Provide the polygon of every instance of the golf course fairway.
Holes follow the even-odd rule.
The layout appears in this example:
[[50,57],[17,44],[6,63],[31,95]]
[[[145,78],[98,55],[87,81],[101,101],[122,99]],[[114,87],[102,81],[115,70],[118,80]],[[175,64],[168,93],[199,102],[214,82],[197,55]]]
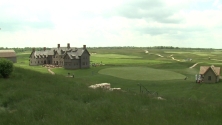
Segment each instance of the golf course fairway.
[[142,67],[117,67],[113,68],[109,68],[103,69],[98,72],[101,74],[108,75],[120,78],[134,80],[149,80],[153,81],[160,80],[167,80],[180,79],[184,79],[186,76],[183,75],[172,71],[156,69],[152,68]]

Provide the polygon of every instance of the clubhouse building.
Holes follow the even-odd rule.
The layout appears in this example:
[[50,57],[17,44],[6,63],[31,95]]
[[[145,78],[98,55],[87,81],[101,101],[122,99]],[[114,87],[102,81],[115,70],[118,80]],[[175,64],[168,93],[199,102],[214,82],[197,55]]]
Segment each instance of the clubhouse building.
[[66,69],[76,69],[89,68],[90,66],[90,55],[87,49],[86,50],[86,45],[82,45],[84,46],[82,48],[70,47],[70,45],[68,42],[67,47],[60,47],[60,44],[58,44],[56,48],[53,48],[47,51],[45,47],[44,48],[42,51],[35,51],[35,49],[34,47],[30,55],[29,65],[32,66],[39,65],[43,65],[47,64],[54,65],[58,66],[63,67]]

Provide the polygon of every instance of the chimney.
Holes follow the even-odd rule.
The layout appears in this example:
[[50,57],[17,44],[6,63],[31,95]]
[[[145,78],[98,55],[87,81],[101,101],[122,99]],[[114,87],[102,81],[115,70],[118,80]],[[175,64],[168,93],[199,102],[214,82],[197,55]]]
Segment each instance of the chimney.
[[35,52],[35,48],[32,48],[32,51]]
[[86,49],[86,45],[83,45],[83,49]]
[[44,52],[46,49],[46,47],[44,47]]
[[60,44],[58,44],[58,48],[60,48]]
[[70,43],[67,43],[67,48],[70,48]]

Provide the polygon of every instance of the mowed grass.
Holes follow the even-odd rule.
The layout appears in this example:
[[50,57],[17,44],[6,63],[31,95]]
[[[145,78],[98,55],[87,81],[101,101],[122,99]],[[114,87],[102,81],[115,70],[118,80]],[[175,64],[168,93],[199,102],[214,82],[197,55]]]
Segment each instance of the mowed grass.
[[[200,55],[183,53],[189,50],[164,50],[152,49],[148,51],[155,54],[148,54],[144,53],[144,49],[137,48],[135,49],[89,49],[89,51],[99,53],[100,57],[91,56],[91,61],[97,63],[101,62],[106,65],[94,67],[88,69],[72,70],[68,70],[61,68],[51,69],[57,74],[53,75],[48,73],[47,69],[40,66],[28,66],[29,54],[18,54],[18,63],[15,64],[14,71],[9,79],[3,79],[0,75],[0,125],[41,125],[114,125],[148,125],[170,125],[174,124],[179,125],[185,125],[189,124],[196,125],[220,125],[222,122],[222,92],[222,82],[211,84],[196,84],[194,78],[195,74],[199,72],[199,66],[215,64],[222,67],[221,61],[211,60]],[[88,86],[93,84],[104,83],[102,82],[111,83],[111,87],[120,87],[123,91],[108,91],[100,89],[97,90],[89,89]],[[181,54],[173,53],[174,57],[180,59],[192,58],[194,60],[182,62],[175,61],[168,57],[172,53],[165,53],[175,51]],[[152,92],[158,92],[158,96],[165,98],[167,100],[158,100],[150,94],[146,93],[146,89]],[[75,78],[66,78],[67,73],[75,74]],[[215,56],[221,52],[215,53],[210,53],[214,55],[214,59],[220,60],[220,57]],[[188,68],[198,62],[202,62],[192,69]],[[138,83],[144,86],[141,94]],[[114,57],[109,59],[106,54],[110,54]],[[157,53],[164,56],[163,58],[156,56]],[[159,75],[165,79],[159,80]],[[192,52],[199,52],[199,50],[192,50]],[[139,79],[142,78],[150,78],[145,80]],[[202,53],[208,55],[207,51]],[[189,78],[184,80],[185,76]],[[105,70],[105,74],[101,73]],[[167,79],[169,77],[172,79]]]
[[91,57],[104,58],[104,57],[107,58],[141,58],[143,57],[129,55],[113,54],[91,54]]
[[183,75],[175,72],[164,70],[150,68],[144,67],[116,67],[114,68],[108,68],[100,70],[99,73],[102,74],[108,75],[120,78],[134,80],[149,80],[153,81],[164,80],[181,79],[184,79],[186,76]]
[[[158,60],[154,60],[153,58],[157,58],[157,56],[149,55],[140,54],[142,55],[140,56],[129,55],[117,54],[91,54],[91,55],[90,59],[92,63],[101,63],[107,65],[126,65],[124,66],[131,65],[139,65],[154,64],[171,63],[171,61],[162,59]],[[146,58],[149,57],[148,56],[152,58],[150,59]]]

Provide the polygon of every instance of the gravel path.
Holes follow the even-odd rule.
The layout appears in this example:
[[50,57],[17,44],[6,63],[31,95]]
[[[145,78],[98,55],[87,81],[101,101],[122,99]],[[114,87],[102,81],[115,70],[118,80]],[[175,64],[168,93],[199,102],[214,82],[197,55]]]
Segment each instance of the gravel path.
[[51,70],[49,67],[48,70],[52,75],[54,75],[56,74],[52,71]]

